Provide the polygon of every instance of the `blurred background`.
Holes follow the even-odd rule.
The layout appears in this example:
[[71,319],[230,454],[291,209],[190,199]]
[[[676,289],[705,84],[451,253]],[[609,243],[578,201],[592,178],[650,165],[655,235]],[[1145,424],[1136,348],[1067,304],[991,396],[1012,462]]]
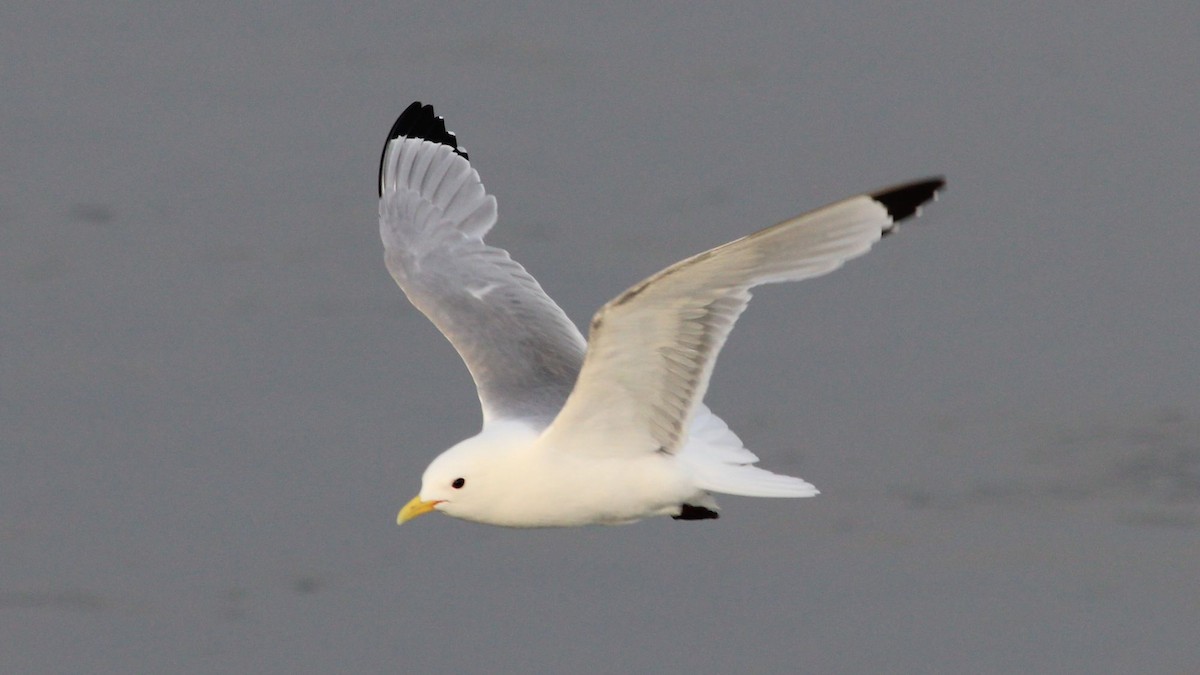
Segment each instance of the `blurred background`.
[[[269,8],[242,3],[14,2],[0,10],[0,665],[4,673],[656,672],[1185,673],[1200,664],[1200,229],[1194,204],[1200,172],[1200,10],[1194,2],[888,3],[507,4],[303,2]],[[398,529],[393,521],[432,456],[479,428],[475,390],[455,352],[389,280],[376,227],[376,172],[381,144],[397,113],[416,99],[431,103],[459,136],[501,209],[490,241],[511,251],[580,325],[609,297],[673,261],[854,193],[943,172],[949,181],[942,199],[867,256],[818,281],[760,289],[719,361],[708,402],[774,470],[804,476],[824,492],[810,501],[723,498],[720,521],[537,531],[496,530],[435,515]]]

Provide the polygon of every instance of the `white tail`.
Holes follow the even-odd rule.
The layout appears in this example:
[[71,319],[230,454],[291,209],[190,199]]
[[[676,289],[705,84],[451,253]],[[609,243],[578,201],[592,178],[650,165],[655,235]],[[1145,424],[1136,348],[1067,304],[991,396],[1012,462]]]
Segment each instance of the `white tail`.
[[813,485],[800,478],[773,473],[750,464],[733,465],[702,460],[690,463],[697,486],[711,492],[757,497],[799,498],[816,496],[819,492]]

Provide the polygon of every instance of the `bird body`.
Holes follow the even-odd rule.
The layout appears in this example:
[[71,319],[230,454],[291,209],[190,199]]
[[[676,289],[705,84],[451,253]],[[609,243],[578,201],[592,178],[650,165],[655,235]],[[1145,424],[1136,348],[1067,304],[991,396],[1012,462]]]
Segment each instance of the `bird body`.
[[415,103],[398,118],[385,145],[380,168],[380,227],[388,269],[413,304],[431,319],[458,350],[476,383],[484,415],[481,432],[441,453],[424,472],[420,494],[400,511],[399,523],[432,511],[492,525],[531,527],[624,523],[662,514],[685,520],[717,518],[712,492],[764,497],[810,497],[818,492],[809,482],[756,467],[757,457],[702,403],[718,352],[757,285],[805,279],[824,274],[859,255],[933,197],[944,181],[933,178],[847,199],[681,261],[635,285],[606,304],[592,317],[588,342],[533,278],[505,252],[482,241],[497,219],[496,200],[487,194],[467,155],[430,107]]
[[[538,443],[539,432],[520,423],[500,422],[449,449],[428,466],[423,483],[449,486],[461,475],[470,475],[463,489],[476,490],[471,498],[488,505],[469,519],[489,524],[537,527],[627,523],[652,515],[677,514],[683,501],[704,498],[671,456],[650,454],[634,458],[584,454]],[[453,495],[448,495],[442,510],[453,509]]]

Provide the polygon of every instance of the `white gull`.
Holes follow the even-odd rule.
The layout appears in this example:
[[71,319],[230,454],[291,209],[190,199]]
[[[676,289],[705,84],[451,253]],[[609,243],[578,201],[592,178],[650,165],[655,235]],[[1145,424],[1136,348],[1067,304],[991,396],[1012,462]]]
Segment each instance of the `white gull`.
[[497,219],[496,201],[485,190],[466,153],[431,107],[416,101],[396,120],[384,147],[379,174],[380,228],[388,270],[412,303],[445,334],[465,362],[476,384],[483,414],[482,431],[441,453],[426,469],[419,494],[399,512],[398,523],[435,510],[462,519],[501,526],[530,527],[625,523],[660,514],[687,521],[718,517],[713,493],[766,497],[811,497],[819,492],[803,479],[776,474],[755,466],[758,458],[702,403],[719,350],[757,285],[812,278],[829,272],[862,253],[935,196],[945,183],[937,176],[849,198],[683,260],[631,287],[599,309],[590,323],[590,343],[529,274],[504,251],[482,241]]

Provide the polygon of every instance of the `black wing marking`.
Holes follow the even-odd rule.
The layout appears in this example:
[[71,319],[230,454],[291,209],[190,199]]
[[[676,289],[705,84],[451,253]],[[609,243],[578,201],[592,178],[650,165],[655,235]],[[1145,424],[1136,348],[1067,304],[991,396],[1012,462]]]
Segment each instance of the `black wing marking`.
[[457,154],[469,160],[467,152],[458,145],[456,135],[446,130],[444,118],[436,115],[431,105],[424,105],[419,101],[415,101],[403,111],[391,128],[381,154],[378,187],[382,198],[384,161],[388,146],[392,140],[402,137],[419,138],[448,146]]

